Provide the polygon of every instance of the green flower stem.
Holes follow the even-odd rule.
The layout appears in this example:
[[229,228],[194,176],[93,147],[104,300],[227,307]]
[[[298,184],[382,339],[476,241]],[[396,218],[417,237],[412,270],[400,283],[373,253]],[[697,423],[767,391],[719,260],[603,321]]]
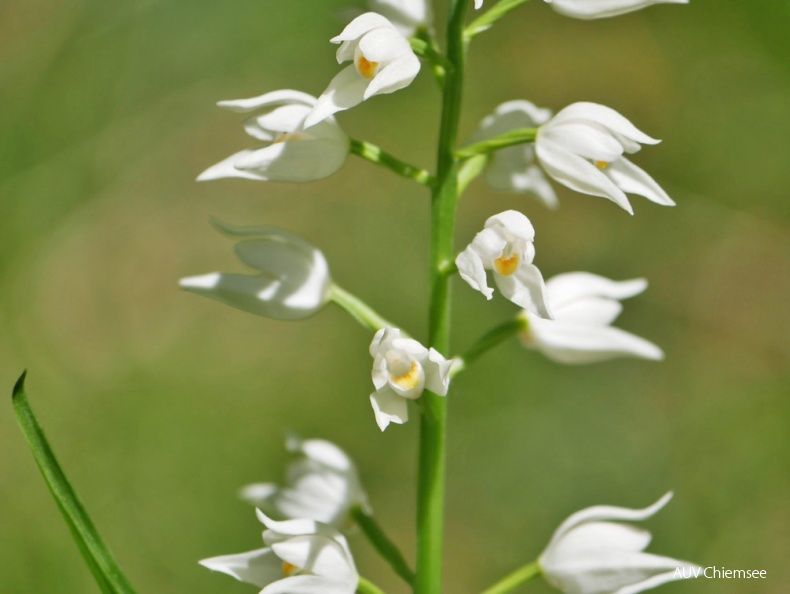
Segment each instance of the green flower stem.
[[388,562],[397,575],[404,579],[408,584],[413,585],[415,577],[414,573],[398,548],[389,538],[384,532],[374,517],[368,514],[361,507],[356,507],[351,510],[351,515],[377,552]]
[[[449,291],[450,275],[445,272],[454,260],[453,240],[458,191],[458,163],[454,153],[456,146],[461,105],[466,47],[463,37],[464,21],[468,0],[451,0],[449,7],[449,17],[447,31],[447,59],[449,63],[443,89],[441,123],[437,156],[437,180],[432,192],[431,227],[429,337],[430,345],[443,354],[449,351],[450,326]],[[442,588],[443,520],[446,450],[446,399],[426,391],[420,400],[421,410],[417,505],[417,573],[414,594],[441,594]]]
[[517,319],[506,322],[494,328],[484,335],[465,353],[460,357],[456,358],[453,366],[450,372],[451,377],[454,377],[463,371],[468,368],[468,366],[490,350],[504,342],[526,328],[526,320],[520,317]]
[[525,584],[535,578],[540,576],[542,572],[539,563],[535,561],[516,570],[486,590],[481,594],[505,594]]
[[385,594],[384,591],[370,581],[366,579],[359,575],[359,581],[357,587],[357,592],[360,594]]
[[465,30],[464,36],[467,41],[479,34],[491,28],[493,24],[513,10],[526,3],[529,0],[500,0],[497,4],[473,21]]
[[134,589],[99,534],[59,464],[29,404],[24,388],[25,371],[14,386],[12,399],[15,415],[46,483],[82,555],[101,591],[106,594],[134,594]]
[[338,285],[334,284],[331,288],[329,298],[332,301],[344,310],[363,326],[375,332],[386,326],[393,327],[399,327],[384,318],[358,297],[347,291]]
[[404,162],[384,151],[381,147],[366,141],[362,141],[350,139],[350,152],[364,159],[388,169],[402,176],[413,180],[421,184],[429,187],[434,184],[434,178],[428,171],[411,165]]
[[456,152],[456,156],[461,159],[471,158],[477,155],[486,154],[508,147],[535,141],[537,134],[537,128],[522,128],[520,129],[515,129],[506,133],[484,141],[470,145]]
[[478,154],[465,160],[459,171],[458,178],[458,194],[460,198],[468,186],[484,169],[488,162],[489,158],[488,154]]

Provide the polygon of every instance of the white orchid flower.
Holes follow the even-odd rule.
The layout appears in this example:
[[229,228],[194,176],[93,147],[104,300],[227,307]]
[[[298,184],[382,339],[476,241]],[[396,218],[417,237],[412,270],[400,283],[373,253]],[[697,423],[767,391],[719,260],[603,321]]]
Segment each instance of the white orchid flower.
[[[556,194],[536,162],[534,145],[529,143],[505,148],[492,153],[485,171],[485,180],[492,189],[499,191],[521,192],[533,194],[545,205],[550,208],[557,208],[558,202]],[[481,121],[470,142],[478,143],[519,128],[532,128],[542,125],[551,118],[552,113],[549,109],[539,108],[530,102],[523,100],[514,100],[499,105],[494,112],[487,116]]]
[[243,263],[259,271],[258,275],[213,272],[209,274],[180,279],[180,286],[187,291],[213,299],[242,310],[261,316],[282,320],[297,320],[307,318],[318,312],[329,301],[332,283],[327,262],[322,252],[301,238],[285,231],[273,228],[238,228],[215,223],[223,232],[236,237],[247,237],[235,245],[235,253]]
[[490,217],[486,222],[484,229],[476,235],[473,241],[456,259],[458,270],[462,278],[474,289],[481,292],[490,300],[494,290],[487,285],[486,270],[492,270],[497,287],[508,300],[542,317],[551,317],[546,299],[545,286],[541,272],[532,262],[535,256],[534,241],[534,229],[528,218],[520,212],[509,210]]
[[558,182],[578,192],[608,198],[633,215],[633,211],[625,193],[638,194],[658,204],[671,206],[675,204],[666,193],[648,174],[624,157],[623,153],[634,153],[640,150],[640,144],[655,144],[659,142],[638,130],[632,123],[613,109],[595,103],[579,102],[566,107],[538,129],[535,145],[537,157],[544,170]]
[[240,113],[258,112],[243,123],[246,133],[256,139],[269,143],[262,148],[244,150],[234,154],[209,168],[198,177],[198,182],[223,178],[240,178],[263,181],[300,182],[320,179],[330,176],[342,167],[349,153],[350,140],[333,118],[328,118],[307,130],[303,129],[304,120],[316,104],[315,97],[298,91],[290,90],[280,90],[252,98],[219,102],[218,106]]
[[566,594],[635,594],[671,581],[681,573],[678,569],[691,573],[697,566],[687,562],[642,552],[651,541],[651,534],[647,530],[615,522],[628,521],[642,521],[653,516],[671,499],[673,493],[667,493],[652,506],[638,510],[609,506],[595,506],[580,511],[567,518],[559,527],[539,559],[543,575],[550,584]]
[[241,497],[262,510],[291,519],[310,519],[334,526],[339,529],[347,528],[351,522],[350,515],[352,508],[358,506],[369,512],[370,507],[354,464],[345,452],[336,445],[328,441],[316,439],[303,440],[295,436],[289,436],[286,442],[287,450],[298,456],[287,468],[286,487],[281,487],[271,483],[258,483],[245,486],[241,491]]
[[293,520],[278,522],[272,520],[258,509],[256,514],[266,527],[262,537],[267,547],[239,554],[215,557],[202,560],[198,563],[209,569],[229,575],[240,581],[252,584],[262,589],[259,594],[355,594],[359,579],[346,539],[335,528],[310,520]]
[[581,364],[597,362],[618,357],[634,357],[655,360],[663,359],[663,353],[659,347],[644,339],[619,329],[610,326],[622,310],[620,300],[637,295],[646,289],[648,283],[643,278],[618,282],[586,272],[575,272],[555,276],[546,282],[549,305],[554,319],[543,319],[529,311],[522,312],[526,322],[526,328],[521,335],[522,344],[529,348],[538,350],[551,360],[565,364]]
[[642,9],[655,4],[667,3],[686,4],[689,0],[543,0],[551,5],[554,10],[563,15],[586,20],[616,16]]
[[305,127],[314,126],[333,114],[350,108],[375,95],[391,93],[408,86],[420,71],[420,61],[411,49],[409,42],[386,17],[369,11],[357,17],[331,42],[340,45],[337,51],[338,64],[352,59],[353,64],[348,66],[333,78],[305,120]]
[[440,396],[446,396],[449,385],[449,371],[453,361],[444,358],[439,352],[432,348],[428,349],[415,340],[403,337],[400,330],[388,327],[381,329],[376,333],[370,346],[370,354],[374,358],[372,374],[372,378],[376,391],[370,397],[378,426],[383,432],[390,423],[402,424],[408,420],[408,412],[407,401],[420,398],[425,388]]
[[416,30],[422,27],[430,28],[433,20],[431,4],[429,0],[368,0],[368,4],[373,12],[380,14],[389,20],[401,34],[408,37],[414,34]]

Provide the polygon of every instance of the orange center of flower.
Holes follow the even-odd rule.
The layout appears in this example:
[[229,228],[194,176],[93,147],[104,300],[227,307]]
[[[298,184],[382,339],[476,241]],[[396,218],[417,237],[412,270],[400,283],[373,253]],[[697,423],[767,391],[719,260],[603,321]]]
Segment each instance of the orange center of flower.
[[282,572],[285,577],[290,577],[300,569],[296,566],[284,561],[282,564]]
[[420,381],[420,368],[418,363],[414,361],[406,372],[398,376],[391,376],[392,383],[405,390],[410,390],[416,387]]
[[608,162],[604,161],[595,161],[594,163],[596,167],[600,170],[604,170],[609,164]]
[[494,260],[494,266],[497,273],[503,276],[508,276],[514,273],[517,269],[520,262],[518,253],[508,257],[504,255]]
[[355,59],[357,71],[364,77],[368,79],[372,79],[374,77],[379,66],[379,62],[373,62],[368,60],[361,54]]

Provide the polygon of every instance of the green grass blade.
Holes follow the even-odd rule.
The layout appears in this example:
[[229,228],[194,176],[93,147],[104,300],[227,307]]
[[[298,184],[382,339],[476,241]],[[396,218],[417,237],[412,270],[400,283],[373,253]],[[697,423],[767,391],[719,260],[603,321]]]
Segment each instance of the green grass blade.
[[99,534],[60,466],[29,404],[24,388],[25,371],[15,385],[12,398],[15,414],[44,479],[64,518],[68,527],[101,591],[106,594],[134,594],[134,589],[128,579],[123,573]]

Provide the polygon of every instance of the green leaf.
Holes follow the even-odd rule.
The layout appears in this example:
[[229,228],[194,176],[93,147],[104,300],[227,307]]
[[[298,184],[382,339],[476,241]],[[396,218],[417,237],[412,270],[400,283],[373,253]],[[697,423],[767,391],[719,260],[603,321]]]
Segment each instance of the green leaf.
[[26,370],[15,384],[12,397],[15,415],[46,483],[84,559],[102,592],[106,594],[134,594],[135,590],[120,568],[99,534],[60,466],[30,406],[24,388]]

